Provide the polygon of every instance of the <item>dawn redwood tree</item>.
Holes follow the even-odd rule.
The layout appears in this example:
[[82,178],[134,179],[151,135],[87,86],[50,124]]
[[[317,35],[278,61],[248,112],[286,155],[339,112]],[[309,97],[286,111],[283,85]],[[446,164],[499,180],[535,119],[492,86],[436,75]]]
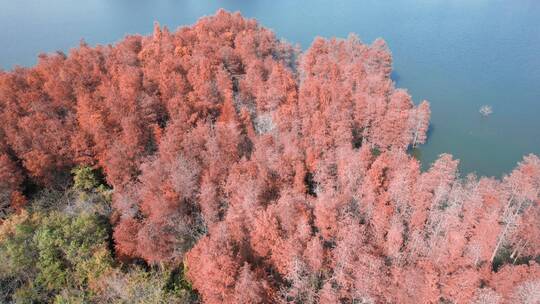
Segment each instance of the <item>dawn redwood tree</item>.
[[235,285],[235,294],[234,303],[245,304],[264,303],[268,303],[270,298],[266,293],[265,288],[267,284],[265,281],[258,278],[256,276],[250,269],[250,264],[246,262],[242,267],[239,275]]
[[0,157],[0,221],[14,209],[22,208],[21,203],[25,201],[20,190],[20,186],[23,180],[23,176],[21,175],[20,170],[7,154],[1,154]]
[[228,239],[228,233],[225,225],[221,224],[211,231],[208,236],[203,237],[188,254],[186,258],[186,262],[189,268],[188,278],[196,285],[203,299],[207,303],[234,303],[236,295],[234,289],[237,281],[237,277],[241,270],[242,253],[236,244]]
[[534,155],[527,155],[524,159],[512,173],[505,178],[504,182],[506,182],[509,193],[505,203],[501,218],[504,225],[504,227],[498,237],[498,240],[491,256],[492,263],[500,247],[506,242],[508,237],[513,231],[518,228],[523,213],[531,211],[531,207],[538,207],[537,201],[540,193],[540,159]]
[[490,288],[480,288],[475,292],[475,296],[473,298],[471,303],[476,304],[498,304],[502,302],[501,296]]
[[17,159],[19,159],[26,172],[38,183],[48,186],[52,186],[65,181],[67,176],[66,172],[73,164],[73,154],[71,148],[71,136],[76,133],[75,104],[69,83],[71,76],[64,71],[66,57],[62,54],[47,56],[42,56],[36,66],[31,69],[17,68],[13,72],[0,75],[0,99],[2,103],[0,110],[0,117],[3,121],[0,132],[3,136],[2,140]]
[[458,164],[458,161],[452,159],[452,156],[443,153],[427,172],[421,174],[420,179],[415,186],[416,197],[412,212],[410,225],[412,230],[419,230],[425,232],[424,228],[427,222],[430,210],[435,211],[438,206],[445,200],[450,190],[450,186],[456,177],[456,172]]
[[412,127],[412,135],[413,137],[412,142],[412,146],[415,147],[419,144],[422,144],[426,142],[428,129],[429,129],[429,122],[431,114],[429,103],[424,99],[417,107],[413,115],[414,119],[412,121],[413,126]]
[[138,245],[137,239],[137,235],[142,226],[136,219],[132,218],[125,218],[117,222],[114,231],[113,236],[115,241],[116,251],[120,258],[124,258],[129,259],[129,258],[137,255]]
[[402,147],[406,148],[412,141],[410,137],[411,133],[409,124],[410,116],[413,114],[411,97],[403,90],[396,90],[390,97],[388,103],[386,112],[384,116],[381,120],[381,124],[377,128],[378,132],[377,141],[382,148],[386,149],[389,147]]
[[492,274],[490,278],[489,284],[496,292],[502,296],[503,300],[502,302],[533,303],[538,300],[538,279],[540,270],[540,266],[536,263],[533,262],[528,265],[527,264],[519,265],[505,265],[497,272]]
[[[511,256],[514,260],[514,262],[522,256],[528,256],[532,257],[540,255],[540,248],[536,244],[540,244],[540,225],[537,224],[540,222],[540,208],[533,206],[527,210],[520,219],[519,227],[512,239],[512,246],[513,250]],[[540,204],[537,200],[536,205]]]
[[465,234],[469,241],[464,255],[472,262],[474,266],[478,267],[490,261],[492,251],[496,244],[498,235],[501,231],[501,226],[497,224],[500,211],[501,200],[505,200],[498,181],[490,178],[481,178],[480,180],[470,179],[468,183],[471,193],[463,205],[463,219],[465,226]]
[[393,283],[391,290],[389,290],[392,298],[398,302],[403,303],[436,303],[440,298],[440,293],[438,285],[438,278],[437,273],[432,264],[424,260],[409,266],[393,267],[391,271],[392,275]]
[[516,302],[523,303],[533,303],[538,302],[538,299],[540,299],[540,280],[536,280],[532,281],[528,281],[521,284],[517,286],[514,290],[513,295],[511,300]]

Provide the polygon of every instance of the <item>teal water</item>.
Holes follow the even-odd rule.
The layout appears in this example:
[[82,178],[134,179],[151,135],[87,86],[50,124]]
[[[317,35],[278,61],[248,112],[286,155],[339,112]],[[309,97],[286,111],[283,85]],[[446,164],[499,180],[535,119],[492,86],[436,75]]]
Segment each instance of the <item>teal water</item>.
[[[533,153],[540,154],[540,0],[423,0],[303,1],[276,0],[272,1],[247,1],[237,0],[204,2],[199,0],[185,1],[161,0],[95,0],[79,1],[57,0],[20,0],[14,1],[0,0],[0,68],[9,69],[16,65],[34,65],[38,53],[65,50],[77,46],[81,38],[91,44],[103,44],[115,42],[128,33],[151,33],[154,20],[172,29],[194,23],[199,17],[212,14],[221,7],[231,11],[240,11],[244,16],[258,19],[262,25],[273,29],[278,36],[307,48],[316,36],[333,37],[345,37],[351,32],[357,33],[364,42],[370,43],[377,37],[385,38],[393,53],[394,63],[394,79],[399,87],[407,88],[416,102],[426,99],[432,103],[432,128],[428,142],[419,153],[424,166],[428,166],[440,153],[449,152],[461,161],[461,171],[493,176],[499,176],[514,167],[524,154]],[[484,104],[492,105],[494,113],[485,119],[477,111]]]

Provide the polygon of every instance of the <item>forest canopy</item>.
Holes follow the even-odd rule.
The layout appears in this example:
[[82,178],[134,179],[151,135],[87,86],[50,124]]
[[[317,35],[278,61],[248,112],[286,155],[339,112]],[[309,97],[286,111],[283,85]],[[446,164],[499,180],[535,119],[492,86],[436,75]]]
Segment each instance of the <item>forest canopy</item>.
[[[172,32],[156,24],[151,36],[132,35],[113,45],[91,47],[83,42],[68,53],[42,55],[34,67],[0,71],[0,215],[3,221],[0,231],[0,260],[6,270],[0,282],[17,281],[5,292],[7,301],[27,297],[60,303],[69,282],[70,297],[78,288],[86,292],[73,296],[91,302],[142,303],[196,301],[196,297],[175,294],[161,275],[136,269],[126,273],[125,266],[182,270],[182,290],[195,290],[203,303],[538,303],[540,293],[540,158],[527,154],[514,170],[500,179],[458,174],[458,160],[444,153],[423,173],[417,160],[407,152],[426,141],[431,111],[427,100],[415,105],[407,91],[396,87],[391,79],[392,55],[382,38],[368,45],[352,34],[346,39],[317,38],[305,52],[277,38],[273,32],[238,14],[220,11],[214,16],[202,18],[195,24]],[[135,301],[128,291],[153,287],[161,288],[158,295]],[[47,203],[47,208],[36,208],[45,190],[70,194]],[[33,251],[20,260],[16,252]],[[32,278],[22,274],[32,269]]]

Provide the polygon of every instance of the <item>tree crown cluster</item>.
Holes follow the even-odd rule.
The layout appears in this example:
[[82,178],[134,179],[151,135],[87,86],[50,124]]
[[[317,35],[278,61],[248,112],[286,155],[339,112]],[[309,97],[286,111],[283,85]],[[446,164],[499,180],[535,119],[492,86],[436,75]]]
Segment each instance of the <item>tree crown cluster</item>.
[[[32,189],[62,187],[75,168],[75,187],[81,191],[97,187],[101,178],[90,176],[91,168],[102,171],[106,182],[113,188],[111,221],[116,258],[127,262],[141,259],[152,265],[184,265],[188,278],[205,303],[507,303],[536,303],[540,286],[540,158],[527,155],[512,172],[501,179],[458,175],[458,161],[444,153],[425,173],[407,150],[426,141],[430,115],[429,102],[415,105],[406,90],[396,88],[390,78],[392,57],[383,39],[366,46],[355,35],[345,39],[316,39],[305,53],[276,38],[272,32],[241,16],[221,11],[214,16],[200,19],[195,25],[172,32],[156,25],[151,36],[129,36],[115,45],[91,47],[83,43],[68,54],[43,55],[36,66],[0,73],[0,207],[6,214],[21,209]],[[68,279],[59,275],[48,287]]]

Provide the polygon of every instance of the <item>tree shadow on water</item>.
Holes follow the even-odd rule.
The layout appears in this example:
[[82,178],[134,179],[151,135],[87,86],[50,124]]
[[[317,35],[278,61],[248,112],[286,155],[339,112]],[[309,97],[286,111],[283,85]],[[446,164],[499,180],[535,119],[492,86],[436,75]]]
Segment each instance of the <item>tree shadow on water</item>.
[[393,70],[390,75],[390,77],[394,82],[396,86],[399,84],[401,78],[399,74],[398,75],[397,71]]
[[429,166],[423,162],[422,161],[422,149],[429,141],[431,137],[435,127],[433,124],[430,124],[427,131],[427,136],[426,143],[417,145],[416,147],[412,147],[412,146],[407,150],[408,154],[412,156],[417,160],[421,162],[422,168],[426,168]]

